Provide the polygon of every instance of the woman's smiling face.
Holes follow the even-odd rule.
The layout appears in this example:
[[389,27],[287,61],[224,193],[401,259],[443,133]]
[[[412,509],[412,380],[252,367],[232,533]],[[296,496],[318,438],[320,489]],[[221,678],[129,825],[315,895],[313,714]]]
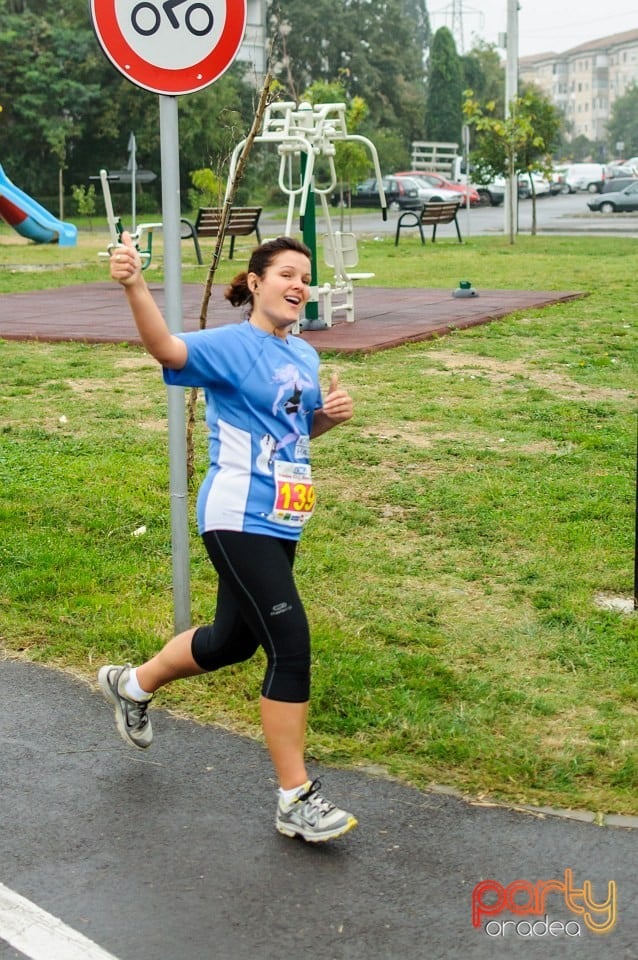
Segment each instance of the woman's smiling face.
[[302,253],[292,250],[283,250],[276,254],[261,277],[254,273],[248,273],[248,281],[253,297],[253,307],[250,319],[254,325],[280,336],[285,336],[288,328],[298,321],[300,314],[310,295],[311,264],[308,258]]

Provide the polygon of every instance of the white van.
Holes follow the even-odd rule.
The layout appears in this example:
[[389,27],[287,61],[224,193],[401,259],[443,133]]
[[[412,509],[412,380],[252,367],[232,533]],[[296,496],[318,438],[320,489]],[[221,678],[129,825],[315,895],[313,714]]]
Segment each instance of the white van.
[[597,163],[576,163],[569,166],[565,175],[565,181],[571,193],[582,190],[592,193],[601,193],[605,180],[605,169],[603,164]]

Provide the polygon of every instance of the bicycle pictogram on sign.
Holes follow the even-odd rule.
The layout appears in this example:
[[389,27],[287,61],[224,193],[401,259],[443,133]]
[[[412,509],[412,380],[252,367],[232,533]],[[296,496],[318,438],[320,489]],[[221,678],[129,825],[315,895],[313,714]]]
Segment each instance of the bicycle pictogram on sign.
[[[159,30],[162,20],[161,13],[157,6],[147,0],[142,0],[133,9],[131,13],[131,22],[135,31],[142,36],[152,36]],[[214,17],[212,11],[204,3],[194,2],[187,7],[184,13],[184,24],[187,30],[195,36],[204,36],[212,31],[214,23]],[[181,25],[174,9],[189,0],[166,0],[160,5],[173,29],[179,29]]]
[[132,82],[147,90],[170,96],[193,93],[204,88],[220,77],[238,55],[247,22],[247,0],[89,0],[93,25],[100,45],[115,67]]

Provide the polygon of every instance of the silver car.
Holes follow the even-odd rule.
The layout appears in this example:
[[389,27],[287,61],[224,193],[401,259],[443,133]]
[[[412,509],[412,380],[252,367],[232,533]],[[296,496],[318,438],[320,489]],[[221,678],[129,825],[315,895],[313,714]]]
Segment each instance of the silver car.
[[436,186],[432,186],[427,180],[416,175],[411,175],[407,176],[394,174],[395,178],[403,182],[409,182],[410,186],[414,185],[417,187],[419,199],[422,203],[436,201],[444,201],[463,202],[463,195],[459,192]]
[[626,187],[621,191],[602,194],[591,200],[587,204],[590,210],[604,213],[627,212],[633,212],[638,211],[638,180]]

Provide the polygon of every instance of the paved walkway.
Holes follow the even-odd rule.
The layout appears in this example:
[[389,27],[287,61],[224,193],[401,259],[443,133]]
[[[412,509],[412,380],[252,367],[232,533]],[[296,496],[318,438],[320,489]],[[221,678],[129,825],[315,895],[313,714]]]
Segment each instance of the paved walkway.
[[[451,289],[394,289],[374,287],[358,287],[355,294],[356,321],[352,323],[337,320],[332,327],[305,332],[302,336],[322,352],[367,352],[394,347],[404,343],[424,340],[470,326],[486,323],[521,309],[531,309],[578,298],[582,293],[571,291],[482,290],[476,298],[454,299]],[[109,342],[139,342],[138,335],[120,291],[111,281],[35,292],[4,295],[0,300],[0,337],[5,339],[78,340],[92,343]],[[203,286],[186,284],[183,289],[184,330],[198,329]],[[238,320],[238,312],[223,299],[223,288],[220,284],[213,289],[208,321],[210,327]],[[151,284],[152,294],[162,309],[164,304],[163,286]]]
[[[259,744],[214,726],[201,726],[153,708],[155,741],[149,753],[134,752],[117,737],[110,707],[95,688],[64,673],[32,664],[0,659],[0,883],[86,938],[99,952],[85,948],[84,959],[125,960],[275,960],[302,955],[328,960],[482,960],[539,957],[559,960],[638,960],[638,831],[547,816],[536,816],[433,792],[422,792],[360,772],[311,767],[323,778],[327,794],[357,812],[361,826],[340,841],[316,847],[279,836],[273,826],[275,788],[267,755]],[[517,902],[528,904],[539,880],[556,880],[559,886],[542,905],[541,916],[512,913],[505,900],[502,912],[481,916],[478,928],[471,923],[476,884],[488,878],[495,883],[481,901],[487,907],[515,881],[525,881]],[[39,960],[69,960],[67,949],[50,947],[49,952],[19,951],[6,942],[7,917],[0,898],[0,960],[29,957]],[[584,882],[592,882],[592,899],[601,904],[611,892],[611,907],[581,916]],[[614,918],[618,919],[609,933],[593,933],[588,925]],[[60,924],[51,922],[50,938],[60,938]],[[28,913],[21,933],[30,933]]]

